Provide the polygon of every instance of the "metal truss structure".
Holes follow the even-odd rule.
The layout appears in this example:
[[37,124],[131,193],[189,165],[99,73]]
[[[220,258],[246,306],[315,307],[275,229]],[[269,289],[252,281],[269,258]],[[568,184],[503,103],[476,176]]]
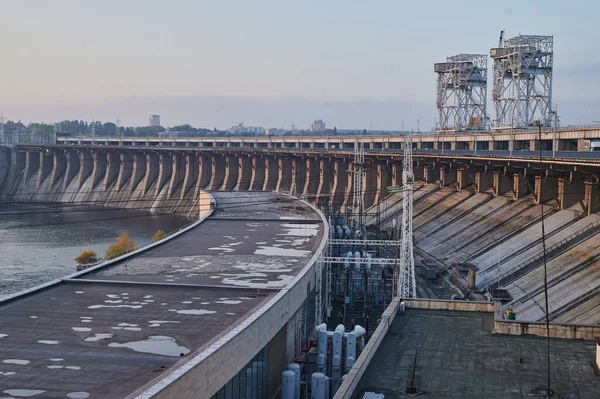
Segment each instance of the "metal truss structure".
[[434,71],[438,74],[437,83],[437,105],[441,130],[449,130],[483,129],[487,120],[486,106],[487,102],[487,56],[483,54],[460,54],[455,56],[447,57],[447,62],[434,64]]
[[537,125],[552,126],[552,87],[553,65],[553,36],[522,35],[502,41],[502,33],[498,48],[491,48],[491,56],[494,61],[493,68],[493,84],[492,97],[496,111],[496,118],[495,122],[498,127],[509,126],[521,128]]
[[401,240],[399,270],[398,277],[399,279],[397,287],[398,291],[397,295],[402,298],[416,298],[416,286],[414,265],[413,244],[413,230],[412,226],[413,210],[413,191],[414,179],[412,153],[412,134],[407,134],[405,140],[402,178],[404,187],[403,204],[402,225],[401,229],[402,236]]
[[353,216],[357,224],[362,228],[364,225],[364,192],[365,194],[364,185],[365,180],[364,157],[364,143],[356,141],[354,144],[354,161],[352,166],[353,186],[353,200],[352,204],[353,208]]

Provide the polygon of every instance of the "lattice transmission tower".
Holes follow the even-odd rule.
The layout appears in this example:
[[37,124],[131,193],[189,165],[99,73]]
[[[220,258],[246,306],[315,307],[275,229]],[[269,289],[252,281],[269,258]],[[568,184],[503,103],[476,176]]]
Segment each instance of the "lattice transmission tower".
[[437,105],[441,130],[450,130],[483,129],[487,120],[486,106],[487,102],[487,56],[483,54],[460,54],[455,56],[447,57],[447,62],[434,64],[434,71],[438,74],[437,83]]
[[406,134],[405,141],[402,178],[403,182],[403,193],[402,235],[400,249],[399,278],[397,295],[402,298],[416,298],[416,288],[413,249],[413,231],[412,227],[413,207],[413,193],[414,179],[412,155],[412,134]]
[[533,127],[539,123],[543,126],[551,126],[553,121],[552,109],[553,43],[553,36],[520,35],[503,41],[503,31],[500,37],[499,47],[491,49],[490,55],[494,61],[493,68],[493,84],[492,97],[496,111],[496,126]]
[[353,200],[352,204],[353,208],[353,216],[357,225],[356,227],[362,231],[364,227],[364,197],[365,193],[364,186],[365,175],[364,162],[365,161],[364,146],[363,142],[356,141],[354,144],[354,161],[352,166],[353,186]]

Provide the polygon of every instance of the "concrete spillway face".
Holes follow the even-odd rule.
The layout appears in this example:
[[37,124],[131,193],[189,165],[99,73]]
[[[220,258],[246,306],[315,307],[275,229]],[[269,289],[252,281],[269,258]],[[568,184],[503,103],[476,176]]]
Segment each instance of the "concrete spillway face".
[[104,186],[104,190],[108,191],[111,186],[116,182],[121,166],[120,157],[118,153],[114,152],[109,152],[107,155],[107,169],[105,177]]
[[224,182],[221,188],[223,190],[231,191],[237,184],[239,172],[238,160],[235,155],[230,155],[225,158],[225,175]]
[[[24,183],[28,181],[35,176],[39,169],[40,161],[40,153],[36,151],[37,152],[28,151],[26,154],[26,167],[24,177]],[[0,183],[1,186],[1,180]]]
[[148,193],[153,185],[157,184],[157,181],[159,173],[159,160],[157,154],[148,154],[146,157],[146,172],[143,183],[143,192],[144,194]]
[[81,150],[79,153],[80,165],[80,169],[78,179],[78,189],[80,189],[91,175],[93,171],[94,165],[93,157],[89,151]]
[[105,152],[95,152],[92,154],[94,161],[94,169],[92,174],[93,178],[92,183],[92,190],[95,190],[103,181],[106,174],[107,162],[107,156]]
[[[77,151],[71,150],[66,150],[65,153],[67,162],[65,176],[63,180],[63,192],[68,192],[67,188],[79,173],[80,167],[81,167],[80,162],[79,156]],[[76,191],[75,189],[71,191]]]
[[212,159],[212,167],[211,180],[206,190],[219,190],[223,184],[225,177],[225,171],[226,165],[224,156],[217,154],[213,154]]
[[131,184],[129,186],[131,192],[138,190],[138,187],[143,179],[146,173],[146,155],[142,153],[137,153],[133,155],[133,168],[131,180]]
[[121,191],[126,184],[130,181],[133,171],[133,158],[132,154],[128,153],[120,153],[120,161],[121,167],[118,175],[117,186],[117,190]]
[[264,184],[265,178],[265,159],[260,156],[254,156],[252,159],[252,175],[250,187],[250,190],[261,190]]
[[239,170],[238,179],[234,190],[243,191],[249,189],[252,180],[253,172],[253,167],[251,159],[247,156],[239,156],[238,160]]
[[54,152],[54,160],[53,165],[51,183],[54,187],[65,174],[67,166],[67,160],[66,156],[64,152],[59,150]]
[[180,192],[183,181],[185,174],[185,165],[186,165],[184,156],[181,154],[173,154],[172,159],[172,174],[169,185],[169,198],[174,196],[178,198],[181,196]]
[[199,172],[197,158],[196,154],[185,154],[185,171],[183,184],[180,198],[183,199],[191,193],[197,181]]

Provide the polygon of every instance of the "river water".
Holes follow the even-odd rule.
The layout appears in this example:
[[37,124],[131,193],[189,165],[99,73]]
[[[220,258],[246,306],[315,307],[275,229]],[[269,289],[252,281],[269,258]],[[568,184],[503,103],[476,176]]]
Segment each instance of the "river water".
[[148,243],[158,229],[170,232],[192,221],[186,217],[169,214],[153,214],[148,211],[72,205],[48,204],[25,204],[5,203],[0,205],[0,300],[5,296],[72,273],[76,271],[76,263],[73,259],[84,249],[92,249],[101,257],[109,245],[113,243],[118,235],[125,231],[138,247]]

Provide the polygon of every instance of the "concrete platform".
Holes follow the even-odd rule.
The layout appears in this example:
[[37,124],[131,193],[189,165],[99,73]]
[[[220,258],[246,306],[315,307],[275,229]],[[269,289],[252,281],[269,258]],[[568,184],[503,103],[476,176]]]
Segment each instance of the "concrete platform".
[[[429,398],[468,398],[505,399],[535,397],[534,390],[545,385],[546,377],[546,339],[523,336],[492,335],[493,314],[487,313],[407,309],[404,313],[396,316],[355,391],[353,398],[362,398],[364,393],[371,392],[373,397],[398,398],[408,396],[403,394],[405,387],[410,384],[416,355],[416,377],[414,381],[420,397]],[[560,397],[590,399],[598,397],[599,377],[595,375],[592,366],[595,354],[595,342],[552,339],[551,344],[552,374],[552,388]]]
[[121,263],[7,303],[0,304],[0,397],[18,397],[26,394],[46,398],[65,398],[69,394],[83,392],[91,398],[121,398],[165,372],[179,360],[209,344],[224,331],[243,321],[291,280],[300,269],[306,265],[323,237],[323,226],[314,211],[297,201],[287,201],[280,195],[262,192],[257,200],[247,193],[214,193],[218,206],[212,217],[194,229],[168,242]]

